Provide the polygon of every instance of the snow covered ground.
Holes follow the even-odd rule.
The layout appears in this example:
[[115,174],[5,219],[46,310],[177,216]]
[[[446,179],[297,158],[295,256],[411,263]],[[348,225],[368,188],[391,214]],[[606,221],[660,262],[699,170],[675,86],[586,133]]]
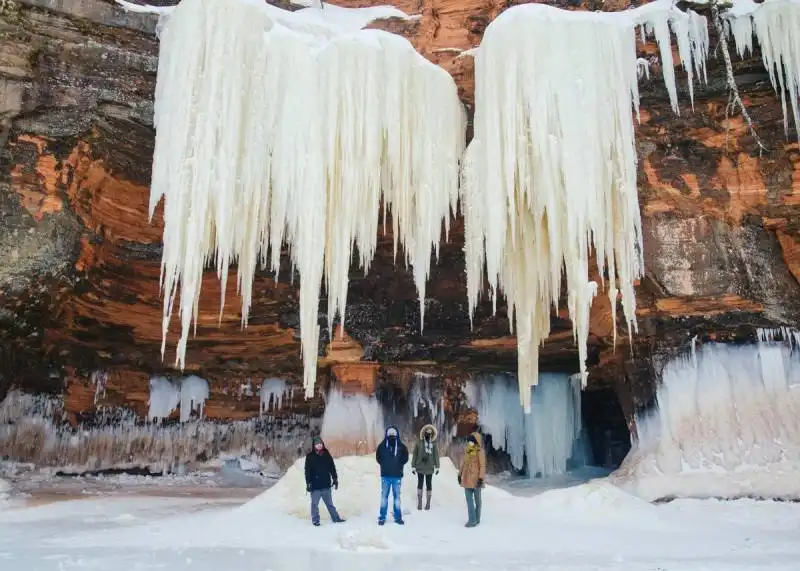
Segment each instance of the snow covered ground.
[[402,527],[389,523],[382,529],[375,524],[378,478],[372,457],[339,458],[341,485],[334,498],[348,522],[333,526],[323,514],[323,527],[311,528],[305,509],[307,498],[302,491],[302,471],[296,465],[279,483],[249,502],[240,498],[118,496],[71,500],[29,507],[16,504],[0,509],[0,567],[3,571],[192,569],[197,571],[238,570],[341,570],[390,568],[394,571],[460,570],[551,570],[568,571],[605,569],[635,571],[795,570],[800,559],[800,504],[750,501],[680,500],[655,506],[624,492],[602,479],[525,498],[497,488],[486,489],[483,523],[476,529],[464,529],[465,511],[452,466],[446,462],[435,484],[433,508],[429,513],[414,510],[410,477],[403,487],[407,525]]

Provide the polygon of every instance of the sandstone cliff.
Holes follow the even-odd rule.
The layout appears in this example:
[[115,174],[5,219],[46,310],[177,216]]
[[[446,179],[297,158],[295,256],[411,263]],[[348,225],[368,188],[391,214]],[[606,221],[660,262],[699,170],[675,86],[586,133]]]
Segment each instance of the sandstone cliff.
[[[162,217],[147,220],[148,188],[154,140],[152,113],[158,49],[154,16],[126,13],[108,0],[1,0],[0,5],[0,343],[0,399],[12,385],[33,392],[65,392],[65,406],[73,422],[95,408],[91,372],[109,372],[103,404],[145,412],[150,374],[170,373],[176,336],[171,336],[163,363],[160,355],[162,301],[159,290]],[[637,288],[639,334],[612,347],[610,309],[604,295],[595,300],[591,318],[589,403],[595,394],[616,394],[627,418],[650,398],[660,362],[694,337],[753,341],[755,327],[800,323],[800,153],[795,134],[784,137],[780,102],[757,55],[735,63],[737,83],[769,151],[761,154],[740,116],[726,114],[728,95],[720,60],[710,59],[709,85],[696,87],[694,112],[684,92],[680,117],[673,113],[656,64],[652,78],[642,82],[642,121],[638,129],[640,202],[643,216],[647,276]],[[426,302],[425,334],[419,334],[416,292],[409,273],[393,261],[391,235],[382,236],[369,275],[352,271],[345,339],[320,341],[322,381],[334,376],[363,390],[389,386],[402,388],[409,371],[427,370],[451,386],[473,371],[514,370],[517,356],[503,307],[494,318],[488,305],[481,307],[472,332],[467,317],[463,251],[463,220],[458,220],[433,269]],[[206,416],[223,420],[245,419],[258,413],[258,400],[233,398],[243,379],[278,376],[297,381],[300,376],[297,284],[291,285],[287,263],[277,283],[264,273],[257,277],[249,328],[241,330],[235,288],[231,285],[221,324],[217,323],[219,284],[213,271],[205,275],[197,335],[188,342],[187,367],[212,383]],[[477,45],[488,22],[514,3],[473,0],[398,0],[397,7],[420,19],[379,21],[372,25],[406,35],[423,55],[450,71],[470,112],[474,94],[473,59],[459,53]],[[540,358],[542,370],[577,371],[577,354],[565,311],[558,317]],[[576,9],[623,9],[629,2],[558,1],[548,3]],[[599,396],[594,415],[609,426],[621,422]],[[295,399],[291,411],[318,414],[319,400]],[[339,4],[353,7],[380,3],[366,0],[341,0]],[[656,54],[655,45],[640,46],[642,58]]]

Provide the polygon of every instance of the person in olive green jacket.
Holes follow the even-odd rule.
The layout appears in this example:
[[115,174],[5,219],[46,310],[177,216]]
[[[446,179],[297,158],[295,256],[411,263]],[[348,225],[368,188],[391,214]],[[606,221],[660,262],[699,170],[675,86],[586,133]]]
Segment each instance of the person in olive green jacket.
[[417,474],[417,498],[418,500],[417,509],[422,510],[423,481],[426,487],[426,499],[425,510],[430,510],[432,490],[432,480],[434,474],[438,474],[440,465],[439,456],[436,444],[438,433],[437,429],[432,424],[427,424],[421,429],[419,437],[413,452],[412,467],[412,474]]
[[468,521],[465,526],[470,528],[476,526],[480,523],[482,503],[481,498],[481,491],[484,486],[486,463],[485,453],[482,446],[482,438],[479,432],[474,432],[467,438],[467,444],[458,475],[458,482],[464,489],[468,512]]

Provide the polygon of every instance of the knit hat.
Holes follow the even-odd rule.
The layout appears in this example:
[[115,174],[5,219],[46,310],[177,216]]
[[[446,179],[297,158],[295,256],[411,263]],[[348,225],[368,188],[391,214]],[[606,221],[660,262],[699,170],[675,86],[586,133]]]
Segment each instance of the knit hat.
[[318,444],[322,444],[324,447],[324,444],[320,436],[314,436],[312,439],[312,446],[316,446]]
[[467,441],[477,445],[478,444],[477,441],[476,437],[472,434],[471,434],[467,437]]

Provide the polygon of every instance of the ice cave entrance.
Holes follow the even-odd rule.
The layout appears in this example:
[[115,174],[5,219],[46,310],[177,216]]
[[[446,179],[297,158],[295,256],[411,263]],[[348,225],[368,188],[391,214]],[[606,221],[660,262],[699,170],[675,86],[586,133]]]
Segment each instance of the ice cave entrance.
[[531,387],[531,411],[525,414],[520,402],[517,377],[512,374],[485,374],[476,376],[466,384],[464,391],[468,406],[477,410],[479,428],[485,436],[485,442],[490,460],[501,466],[505,463],[511,473],[529,478],[542,478],[561,477],[577,471],[583,471],[594,464],[588,433],[583,421],[581,401],[581,376],[562,373],[541,373],[538,385]]

